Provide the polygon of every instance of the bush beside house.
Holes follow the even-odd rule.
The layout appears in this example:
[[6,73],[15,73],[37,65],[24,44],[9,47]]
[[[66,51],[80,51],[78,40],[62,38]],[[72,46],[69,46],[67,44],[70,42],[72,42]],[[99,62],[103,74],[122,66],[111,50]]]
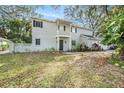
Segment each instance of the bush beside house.
[[3,51],[8,49],[9,47],[8,43],[3,41],[4,42],[0,43],[0,51]]
[[73,47],[72,51],[77,52],[92,51],[103,51],[103,50],[99,44],[93,43],[91,47],[88,47],[88,46],[84,44],[85,45],[79,44],[78,44],[74,47]]

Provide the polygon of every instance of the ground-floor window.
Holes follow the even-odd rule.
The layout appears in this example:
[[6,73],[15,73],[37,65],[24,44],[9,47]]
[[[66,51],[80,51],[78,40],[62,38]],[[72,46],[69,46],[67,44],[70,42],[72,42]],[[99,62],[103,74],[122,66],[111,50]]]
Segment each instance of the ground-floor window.
[[76,41],[74,40],[72,40],[72,45],[75,46],[76,45]]
[[40,39],[35,39],[35,41],[36,45],[40,45]]

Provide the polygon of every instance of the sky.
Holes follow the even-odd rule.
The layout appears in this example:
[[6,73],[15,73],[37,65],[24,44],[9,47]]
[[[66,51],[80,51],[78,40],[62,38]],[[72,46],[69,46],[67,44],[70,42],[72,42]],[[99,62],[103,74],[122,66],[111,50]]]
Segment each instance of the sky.
[[47,6],[44,6],[40,8],[37,9],[36,12],[44,16],[43,17],[43,18],[52,19],[50,20],[58,18],[64,19],[64,6],[60,6],[59,8],[55,9],[50,6],[46,5]]
[[[52,7],[48,5],[44,5],[46,6],[41,7],[36,10],[36,13],[43,15],[42,18],[49,19],[50,20],[54,20],[58,18],[63,19],[65,19],[70,20],[66,18],[68,17],[65,18],[64,15],[64,10],[65,6],[63,5],[64,6],[60,6],[56,9],[55,9]],[[82,25],[83,24],[78,21],[71,20],[72,22],[82,26]]]

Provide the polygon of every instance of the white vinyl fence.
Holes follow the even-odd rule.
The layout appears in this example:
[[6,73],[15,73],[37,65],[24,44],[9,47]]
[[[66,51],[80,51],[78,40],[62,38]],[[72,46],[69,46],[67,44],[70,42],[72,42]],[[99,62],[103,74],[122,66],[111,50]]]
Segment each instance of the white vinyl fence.
[[15,44],[14,42],[13,48],[13,52],[32,52],[32,44],[28,44],[18,43]]

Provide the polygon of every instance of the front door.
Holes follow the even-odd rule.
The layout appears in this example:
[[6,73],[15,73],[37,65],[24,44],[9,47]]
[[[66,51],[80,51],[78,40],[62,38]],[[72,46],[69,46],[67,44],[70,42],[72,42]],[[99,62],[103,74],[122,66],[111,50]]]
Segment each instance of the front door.
[[60,40],[59,45],[59,50],[63,51],[63,40]]

